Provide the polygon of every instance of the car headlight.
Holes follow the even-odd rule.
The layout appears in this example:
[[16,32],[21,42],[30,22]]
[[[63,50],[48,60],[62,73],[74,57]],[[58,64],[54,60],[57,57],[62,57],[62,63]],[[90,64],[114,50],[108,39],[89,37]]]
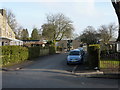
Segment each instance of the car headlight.
[[70,60],[70,57],[68,55],[67,60]]

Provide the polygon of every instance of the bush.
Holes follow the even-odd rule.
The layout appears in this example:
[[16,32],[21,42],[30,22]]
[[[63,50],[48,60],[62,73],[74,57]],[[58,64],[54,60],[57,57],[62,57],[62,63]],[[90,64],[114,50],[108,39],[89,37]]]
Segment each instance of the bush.
[[2,48],[2,57],[1,55],[2,59],[2,64],[3,66],[8,64],[19,63],[20,62],[28,59],[28,49],[24,47],[18,46],[4,46],[0,47]]
[[29,49],[29,59],[35,58],[41,56],[50,54],[49,53],[49,48],[45,47],[44,48],[42,47],[37,46],[35,47],[31,47],[27,48]]
[[34,58],[39,56],[40,52],[40,47],[36,46],[37,47],[31,47],[27,48],[29,49],[29,59]]
[[57,51],[62,51],[62,47],[58,46],[57,47]]
[[55,47],[53,46],[48,47],[50,48],[46,47],[43,47],[45,48],[37,46],[35,47],[30,47],[26,48],[28,47],[16,46],[3,46],[1,47],[0,48],[2,49],[1,52],[2,50],[2,55],[0,55],[0,61],[1,59],[0,63],[2,64],[0,66],[4,65],[2,66],[5,66],[6,65],[19,63],[29,59],[35,58],[41,56],[50,54],[54,54],[55,52]]
[[49,54],[53,54],[56,53],[55,48],[55,46],[50,46],[49,49]]
[[89,45],[88,50],[88,61],[89,67],[93,69],[93,68],[98,67],[99,67],[100,53],[100,45],[96,44],[92,45]]

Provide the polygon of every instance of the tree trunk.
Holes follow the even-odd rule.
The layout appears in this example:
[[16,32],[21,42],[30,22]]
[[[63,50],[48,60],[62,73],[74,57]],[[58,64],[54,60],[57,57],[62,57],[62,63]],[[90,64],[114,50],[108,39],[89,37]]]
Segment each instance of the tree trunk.
[[119,13],[118,20],[119,24],[119,28],[117,41],[120,41],[120,11]]
[[117,41],[120,41],[120,1],[112,0],[111,0],[112,2],[112,4],[114,8],[118,18],[119,28],[118,32],[118,36]]

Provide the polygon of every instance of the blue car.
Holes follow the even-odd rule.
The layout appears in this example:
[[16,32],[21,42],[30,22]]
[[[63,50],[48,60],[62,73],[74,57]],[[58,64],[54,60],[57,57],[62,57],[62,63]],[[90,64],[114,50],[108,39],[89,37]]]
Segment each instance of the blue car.
[[70,51],[68,56],[67,57],[67,62],[68,66],[70,64],[78,64],[82,63],[83,60],[83,56],[81,50],[77,49],[73,50]]

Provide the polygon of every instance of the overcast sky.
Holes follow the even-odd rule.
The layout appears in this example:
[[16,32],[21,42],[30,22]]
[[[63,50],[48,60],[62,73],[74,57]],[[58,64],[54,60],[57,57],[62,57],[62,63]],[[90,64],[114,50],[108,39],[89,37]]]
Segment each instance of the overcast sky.
[[12,10],[15,15],[18,22],[21,25],[29,30],[29,33],[31,33],[33,27],[36,26],[37,28],[41,28],[41,25],[45,23],[46,21],[46,15],[52,13],[50,14],[62,13],[66,16],[70,18],[73,22],[73,23],[75,30],[76,33],[80,33],[88,26],[92,26],[96,28],[96,30],[100,26],[104,24],[107,25],[114,22],[114,23],[118,24],[116,15],[114,11],[114,9],[110,1],[111,0],[96,0],[98,2],[95,2],[95,0],[71,0],[72,1],[66,0],[30,0],[20,0],[22,1],[16,0],[3,0],[5,1],[1,0],[0,3],[0,8],[7,8]]

